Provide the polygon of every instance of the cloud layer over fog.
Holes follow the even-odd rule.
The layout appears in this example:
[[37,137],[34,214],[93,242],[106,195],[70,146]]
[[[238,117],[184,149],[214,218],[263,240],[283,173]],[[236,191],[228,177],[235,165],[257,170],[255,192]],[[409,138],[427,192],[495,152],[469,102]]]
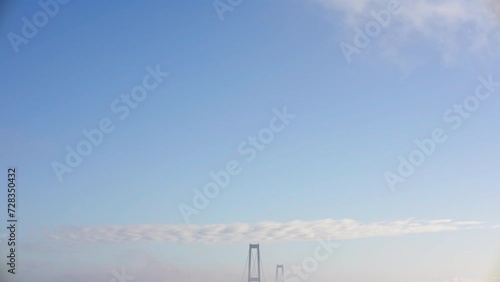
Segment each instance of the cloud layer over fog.
[[292,221],[283,223],[275,222],[263,222],[252,225],[244,223],[201,225],[135,225],[121,226],[117,225],[88,227],[60,227],[48,232],[49,236],[54,239],[76,242],[146,242],[199,243],[259,242],[274,241],[285,242],[296,241],[306,241],[320,239],[340,240],[384,236],[400,236],[409,234],[439,232],[455,231],[472,227],[477,228],[483,225],[479,222],[456,222],[448,219],[442,220],[416,221],[411,219],[399,221],[367,223],[360,223],[351,219],[336,220],[332,219],[313,221]]
[[[392,20],[384,33],[376,39],[377,43],[387,54],[382,54],[388,56],[400,55],[402,48],[413,46],[416,40],[425,42],[439,53],[445,63],[450,63],[465,54],[472,54],[484,56],[498,52],[497,45],[500,41],[499,33],[500,13],[500,2],[495,0],[401,0],[402,13],[393,16]],[[356,27],[362,29],[367,22],[373,19],[371,11],[377,12],[386,8],[390,0],[317,0],[327,7],[339,12],[344,16],[344,22],[347,26],[347,30],[351,30]]]

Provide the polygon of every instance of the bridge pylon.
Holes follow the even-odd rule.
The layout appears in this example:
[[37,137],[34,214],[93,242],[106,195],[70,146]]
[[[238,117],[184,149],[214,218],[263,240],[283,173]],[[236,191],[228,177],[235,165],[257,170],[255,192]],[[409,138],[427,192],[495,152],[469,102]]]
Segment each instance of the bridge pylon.
[[248,282],[261,282],[261,272],[260,265],[261,267],[260,257],[260,253],[259,244],[250,244],[249,247],[249,253],[248,274]]
[[[276,265],[276,280],[274,281],[279,282],[284,282],[284,269],[283,265]],[[279,273],[281,273],[281,277],[279,279]],[[282,269],[281,270],[281,271],[278,270]]]

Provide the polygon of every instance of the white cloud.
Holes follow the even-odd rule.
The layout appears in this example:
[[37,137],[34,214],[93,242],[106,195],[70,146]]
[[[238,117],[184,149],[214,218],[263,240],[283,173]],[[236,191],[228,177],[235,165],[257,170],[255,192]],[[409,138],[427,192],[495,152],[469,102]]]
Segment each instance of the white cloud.
[[460,222],[457,222],[454,224],[459,225],[478,225],[482,224],[482,222],[476,221],[464,221]]
[[[107,226],[81,227],[59,227],[49,233],[50,238],[75,242],[139,242],[144,241],[182,243],[207,243],[256,242],[277,241],[281,242],[300,241],[309,241],[327,237],[332,240],[342,240],[371,237],[390,236],[399,236],[411,234],[422,233],[457,231],[469,226],[472,222],[455,222],[449,219],[443,220],[417,221],[411,219],[398,221],[367,223],[361,223],[351,219],[336,220],[332,219],[324,219],[315,221],[303,221],[297,220],[283,223],[275,222],[263,222],[255,224],[239,223],[229,224],[193,225],[154,225],[150,224],[122,226],[117,225]],[[480,225],[480,223],[473,222],[475,226]]]
[[[405,64],[415,51],[410,49],[415,46],[415,42],[424,43],[437,52],[445,64],[452,64],[464,56],[472,55],[482,58],[498,53],[500,13],[500,2],[495,0],[400,0],[402,12],[393,16],[385,34],[375,39],[384,56],[395,56]],[[368,21],[373,20],[370,12],[385,9],[390,0],[315,0],[322,3],[327,7],[339,12],[344,16],[344,22],[348,31],[352,31],[354,27],[362,28]],[[344,38],[348,42],[350,38]]]

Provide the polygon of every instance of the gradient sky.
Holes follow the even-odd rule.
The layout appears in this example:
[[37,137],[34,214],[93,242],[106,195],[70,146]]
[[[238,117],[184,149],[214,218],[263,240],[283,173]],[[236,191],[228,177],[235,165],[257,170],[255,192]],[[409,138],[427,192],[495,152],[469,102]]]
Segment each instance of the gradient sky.
[[[124,269],[139,281],[239,281],[250,243],[260,243],[266,280],[274,281],[274,265],[283,263],[287,269],[312,254],[319,238],[331,237],[340,246],[306,281],[443,282],[448,279],[492,281],[500,276],[500,211],[498,185],[500,126],[500,86],[455,131],[442,115],[474,93],[480,76],[500,81],[498,54],[500,7],[492,0],[402,0],[400,13],[392,15],[388,26],[348,62],[340,47],[342,42],[353,44],[357,28],[363,29],[374,18],[370,12],[386,9],[388,1],[344,0],[245,1],[219,18],[212,1],[181,1],[69,1],[26,43],[13,48],[8,34],[22,34],[23,16],[30,20],[42,7],[35,1],[15,1],[1,5],[2,102],[0,106],[0,164],[4,170],[13,165],[18,168],[18,274],[5,281],[113,281],[112,269]],[[392,192],[383,174],[397,171],[399,160],[418,148],[413,140],[429,138],[435,128],[442,128],[448,137],[407,180]],[[211,181],[210,172],[219,172],[232,160],[239,162],[242,172],[187,224],[178,208],[180,204],[192,205],[193,189],[201,190]],[[60,183],[51,164],[65,161],[67,145],[73,148],[85,137],[81,131],[97,128],[102,118],[109,118],[115,127]],[[149,66],[170,74],[123,120],[111,108],[112,102],[141,83]],[[267,126],[275,113],[284,109],[297,116],[250,162],[238,150],[238,146]],[[6,192],[1,192],[0,210],[6,209]],[[4,275],[5,257],[1,255],[2,269]],[[2,236],[2,254],[7,248]],[[136,238],[122,233],[137,232]]]

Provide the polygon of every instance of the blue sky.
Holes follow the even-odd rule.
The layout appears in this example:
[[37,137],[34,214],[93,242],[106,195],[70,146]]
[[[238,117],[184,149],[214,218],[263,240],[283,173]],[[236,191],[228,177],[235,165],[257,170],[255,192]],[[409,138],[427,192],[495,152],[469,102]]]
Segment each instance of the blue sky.
[[[500,6],[489,0],[401,1],[397,14],[388,10],[391,1],[304,0],[300,1],[243,1],[219,17],[213,1],[81,2],[57,3],[58,11],[24,44],[11,43],[12,33],[23,37],[23,16],[29,21],[43,9],[36,1],[3,4],[0,29],[4,102],[0,104],[0,160],[3,168],[18,167],[19,275],[7,277],[13,281],[31,281],[36,273],[38,281],[113,281],[112,269],[124,268],[139,281],[163,281],[232,280],[241,278],[249,243],[261,243],[266,278],[273,280],[274,264],[296,265],[312,254],[318,239],[332,239],[340,247],[308,277],[307,281],[444,281],[450,278],[491,280],[499,276],[498,161],[500,86],[478,105],[455,131],[442,115],[475,94],[481,77],[500,81],[497,50]],[[393,191],[385,180],[388,171],[398,174],[399,156],[407,159],[418,148],[413,141],[427,139],[440,127],[447,138]],[[178,208],[182,205],[193,207],[194,188],[200,191],[212,180],[209,173],[223,171],[231,160],[237,162],[241,172],[187,222]],[[98,128],[103,119],[110,119],[114,130],[92,147],[92,152],[59,181],[54,162],[66,166],[67,145],[73,149],[86,139],[82,131]],[[270,127],[272,120],[283,127],[250,162],[238,148]],[[356,47],[355,38],[374,18],[372,11],[390,13],[390,20],[365,48]],[[145,84],[158,82],[124,119],[112,106],[114,101],[123,106],[122,96]],[[359,49],[348,61],[340,46],[344,43]],[[293,115],[288,124],[276,118],[276,111]],[[151,69],[170,74],[157,81],[151,74]]]

